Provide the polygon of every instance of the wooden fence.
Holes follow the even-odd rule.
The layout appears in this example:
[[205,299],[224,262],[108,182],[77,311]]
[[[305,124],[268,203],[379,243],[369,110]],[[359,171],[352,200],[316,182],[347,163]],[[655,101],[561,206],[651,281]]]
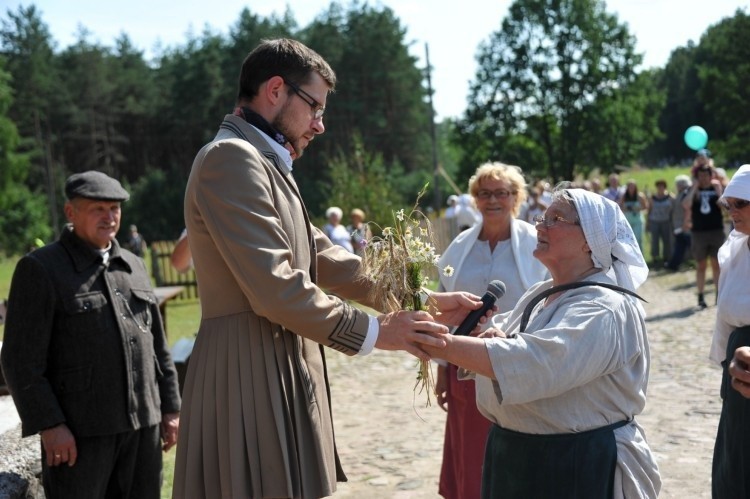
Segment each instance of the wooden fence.
[[176,297],[176,299],[190,299],[198,297],[197,281],[194,270],[190,269],[183,273],[178,272],[171,264],[170,258],[176,241],[156,241],[151,244],[151,259],[152,273],[157,287],[168,286],[184,286],[185,290]]

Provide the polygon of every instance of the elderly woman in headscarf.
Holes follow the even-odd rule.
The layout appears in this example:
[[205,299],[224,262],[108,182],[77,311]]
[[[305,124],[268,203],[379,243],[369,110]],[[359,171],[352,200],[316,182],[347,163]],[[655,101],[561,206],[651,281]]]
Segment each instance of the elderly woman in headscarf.
[[480,412],[493,422],[487,442],[483,467],[482,490],[483,498],[656,498],[661,484],[658,469],[642,429],[634,419],[645,406],[650,356],[643,309],[635,292],[649,272],[633,233],[618,205],[602,196],[580,189],[559,189],[546,213],[535,220],[538,236],[534,256],[545,265],[553,278],[530,287],[510,314],[503,318],[479,337],[446,335],[446,347],[430,353],[460,366],[476,377],[476,399]]
[[721,391],[723,403],[714,451],[712,477],[713,498],[750,498],[750,435],[747,418],[750,413],[750,401],[742,396],[748,396],[747,355],[750,344],[750,294],[747,289],[750,275],[750,165],[742,165],[734,175],[720,199],[718,204],[728,211],[735,227],[719,250],[718,259],[721,271],[718,288],[716,321],[710,355],[711,359],[723,368]]

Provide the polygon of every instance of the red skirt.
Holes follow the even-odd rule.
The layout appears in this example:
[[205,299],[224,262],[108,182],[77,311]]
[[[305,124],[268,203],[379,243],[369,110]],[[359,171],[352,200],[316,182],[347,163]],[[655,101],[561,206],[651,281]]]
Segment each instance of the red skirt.
[[491,422],[481,415],[476,407],[475,384],[473,380],[458,381],[457,376],[457,368],[449,363],[447,370],[447,398],[448,408],[439,491],[440,495],[448,499],[478,499],[480,495],[485,446]]

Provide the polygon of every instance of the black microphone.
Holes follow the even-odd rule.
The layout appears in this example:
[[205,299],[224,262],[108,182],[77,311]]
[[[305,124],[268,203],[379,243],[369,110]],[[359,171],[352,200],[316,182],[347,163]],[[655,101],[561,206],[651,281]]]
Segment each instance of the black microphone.
[[496,300],[502,297],[506,291],[506,286],[501,280],[494,280],[489,283],[487,291],[481,299],[483,303],[482,307],[469,313],[455,331],[453,335],[467,335],[472,332],[486,312],[494,306]]

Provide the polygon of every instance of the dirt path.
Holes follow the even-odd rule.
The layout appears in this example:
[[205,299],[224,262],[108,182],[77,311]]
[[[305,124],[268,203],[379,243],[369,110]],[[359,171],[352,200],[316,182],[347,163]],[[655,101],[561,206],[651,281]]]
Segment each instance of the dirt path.
[[[437,406],[424,408],[424,395],[418,395],[416,413],[412,403],[415,372],[415,360],[403,353],[377,352],[367,357],[354,359],[333,353],[328,354],[333,399],[334,419],[339,452],[350,481],[339,485],[335,498],[438,498],[437,485],[441,460],[445,414]],[[651,345],[652,363],[647,406],[639,420],[657,457],[663,481],[661,498],[710,498],[710,480],[713,445],[721,406],[719,396],[720,371],[708,364],[707,357],[715,313],[715,306],[702,311],[695,310],[694,271],[673,274],[652,275],[639,292],[649,303],[645,305]],[[707,301],[713,305],[713,289],[709,284]]]

